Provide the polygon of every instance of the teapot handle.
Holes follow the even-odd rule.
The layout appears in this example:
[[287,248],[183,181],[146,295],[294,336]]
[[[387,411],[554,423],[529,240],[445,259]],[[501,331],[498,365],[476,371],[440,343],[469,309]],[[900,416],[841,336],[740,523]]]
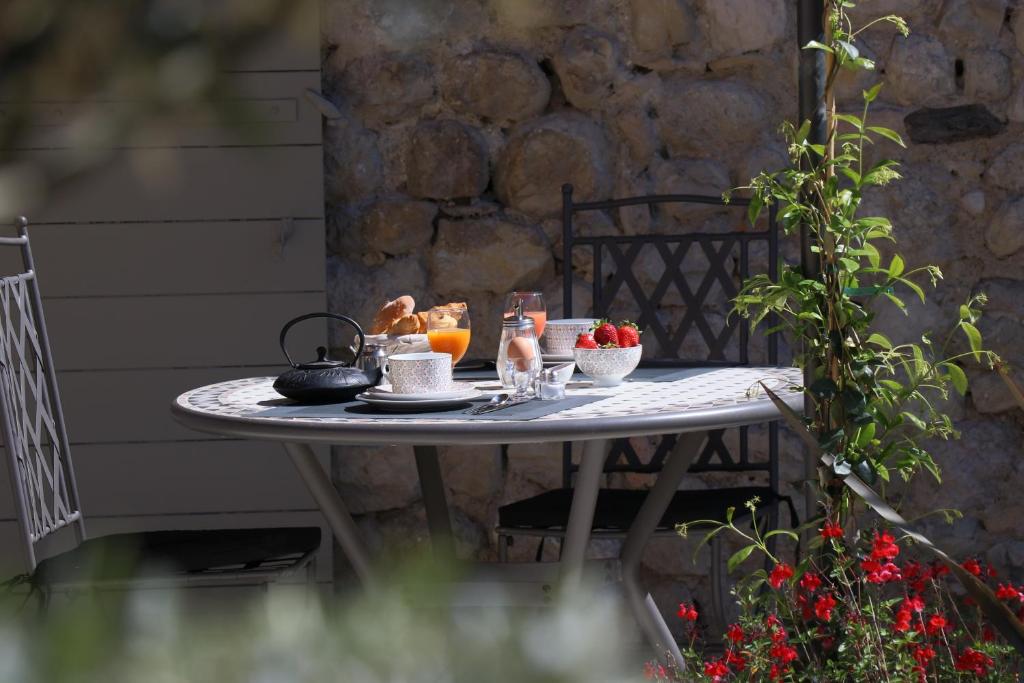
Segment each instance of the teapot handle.
[[361,356],[365,343],[365,336],[363,330],[356,321],[346,316],[338,314],[324,312],[322,313],[311,313],[299,316],[286,323],[282,329],[280,334],[279,341],[281,349],[291,367],[295,368],[299,367],[292,359],[288,353],[285,342],[287,334],[294,325],[305,320],[316,318],[333,318],[350,324],[355,329],[359,339],[359,344],[355,356],[356,360]]

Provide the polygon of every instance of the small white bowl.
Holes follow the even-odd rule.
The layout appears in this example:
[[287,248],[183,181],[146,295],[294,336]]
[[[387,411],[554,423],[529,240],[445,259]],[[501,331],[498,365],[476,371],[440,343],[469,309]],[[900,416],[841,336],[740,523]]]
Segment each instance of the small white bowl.
[[578,348],[574,349],[574,356],[579,370],[593,380],[595,386],[605,387],[616,386],[638,366],[642,352],[642,344],[634,347],[599,349],[588,349]]
[[571,355],[579,334],[589,332],[595,323],[595,319],[556,319],[546,321],[542,338],[545,351],[550,354],[565,355]]
[[544,369],[549,369],[559,365],[565,365],[568,366],[558,371],[555,375],[555,381],[560,384],[565,384],[569,382],[576,368],[574,361],[556,361],[552,362],[544,361]]

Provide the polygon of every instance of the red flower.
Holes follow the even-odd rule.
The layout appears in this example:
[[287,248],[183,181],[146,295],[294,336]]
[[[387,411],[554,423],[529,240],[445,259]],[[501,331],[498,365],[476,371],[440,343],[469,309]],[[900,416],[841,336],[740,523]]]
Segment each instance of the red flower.
[[818,618],[824,621],[829,621],[832,615],[832,611],[836,604],[835,598],[830,594],[825,594],[818,598],[814,606],[814,611]]
[[886,532],[881,533],[875,532],[871,555],[871,559],[876,560],[891,560],[898,556],[900,551],[898,546],[895,542],[895,538],[890,534]]
[[746,635],[741,627],[738,623],[734,623],[726,630],[726,637],[737,645],[741,644],[745,639]]
[[788,669],[788,667],[782,666],[781,667],[777,664],[773,663],[770,669],[769,676],[770,680],[775,681],[782,677]]
[[769,628],[781,625],[781,623],[776,614],[773,613],[768,615],[765,619],[765,626]]
[[812,609],[807,596],[803,594],[796,594],[796,601],[800,609],[803,620],[808,621],[813,617],[813,609]]
[[743,656],[732,649],[727,649],[725,653],[724,661],[727,665],[731,666],[738,672],[744,671],[746,666],[746,660]]
[[982,574],[982,569],[979,562],[975,559],[971,558],[963,562],[961,565],[966,571],[973,575],[977,577]]
[[770,656],[780,664],[787,665],[798,657],[798,651],[793,647],[784,643],[776,643],[770,650]]
[[896,612],[893,624],[893,630],[897,632],[905,632],[910,629],[912,614],[910,610],[902,607]]
[[805,590],[812,593],[816,591],[820,586],[822,582],[820,577],[815,572],[807,572],[800,578],[800,586]]
[[983,653],[968,647],[961,653],[957,657],[954,663],[954,668],[958,671],[972,672],[978,676],[983,676],[987,675],[989,669],[994,663],[992,659]]
[[783,583],[794,575],[794,569],[785,563],[778,563],[772,570],[769,576],[769,582],[774,589],[779,589]]
[[842,526],[831,520],[826,520],[824,527],[819,530],[821,537],[826,539],[835,538],[841,538],[845,535]]
[[882,562],[876,559],[866,559],[861,561],[861,567],[866,573],[865,580],[871,583],[880,584],[900,580],[902,577],[899,567],[890,561]]
[[936,579],[949,574],[950,570],[947,566],[937,561],[934,561],[931,566],[930,571],[930,578]]
[[930,637],[938,634],[950,624],[945,617],[940,613],[936,613],[929,617],[925,624],[917,627],[919,631],[923,629]]
[[704,668],[705,675],[710,678],[713,682],[718,683],[728,676],[730,671],[727,665],[721,660],[713,660],[705,663]]
[[902,603],[900,608],[901,610],[905,609],[910,611],[921,612],[925,609],[925,602],[920,596],[914,596],[906,598]]
[[930,661],[936,655],[936,651],[932,647],[925,645],[915,645],[917,644],[911,646],[911,655],[920,666],[926,666]]
[[698,619],[699,614],[694,605],[688,605],[685,603],[680,603],[677,615],[679,618],[685,621],[694,622]]
[[663,665],[652,662],[645,663],[643,672],[645,679],[649,680],[668,681],[668,676],[667,671]]
[[1010,584],[999,584],[996,591],[996,597],[1003,600],[1011,600],[1016,599],[1020,600],[1024,598],[1019,590]]

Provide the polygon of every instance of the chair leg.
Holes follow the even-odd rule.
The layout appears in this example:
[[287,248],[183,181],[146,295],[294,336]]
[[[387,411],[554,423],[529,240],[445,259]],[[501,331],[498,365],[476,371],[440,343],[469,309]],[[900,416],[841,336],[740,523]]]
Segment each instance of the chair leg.
[[498,559],[500,563],[508,563],[508,546],[511,545],[511,537],[499,533],[497,540]]
[[[535,556],[535,562],[539,563],[543,561],[543,556],[546,539],[547,537],[541,536],[538,544]],[[561,554],[559,551],[559,561],[561,558]]]

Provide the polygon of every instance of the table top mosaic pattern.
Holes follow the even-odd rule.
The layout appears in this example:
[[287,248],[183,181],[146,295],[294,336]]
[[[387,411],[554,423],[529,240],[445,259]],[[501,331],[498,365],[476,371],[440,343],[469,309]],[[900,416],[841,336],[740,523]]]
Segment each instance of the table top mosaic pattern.
[[[761,382],[788,401],[794,401],[793,389],[801,386],[801,371],[796,368],[754,367],[726,367],[638,371],[634,377],[617,387],[594,387],[578,374],[568,386],[572,394],[605,396],[601,400],[534,418],[529,423],[575,420],[594,420],[653,416],[766,403],[770,400],[760,386]],[[175,400],[176,408],[184,412],[211,418],[242,419],[249,421],[296,424],[373,425],[384,421],[371,415],[340,414],[336,417],[259,416],[271,405],[281,405],[281,397],[272,389],[273,377],[251,377],[205,386],[186,392]],[[450,416],[402,419],[404,425],[479,426],[481,422],[460,418],[461,411],[453,411]],[[491,394],[503,391],[495,380],[480,380],[473,383],[481,390]]]

